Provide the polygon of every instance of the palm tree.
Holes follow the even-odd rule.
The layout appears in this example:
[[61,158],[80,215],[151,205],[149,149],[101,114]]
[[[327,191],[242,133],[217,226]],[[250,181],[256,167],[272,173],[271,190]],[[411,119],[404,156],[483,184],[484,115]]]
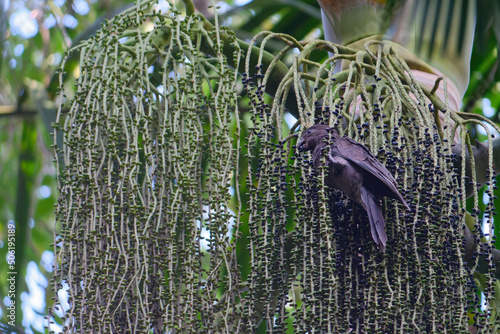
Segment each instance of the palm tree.
[[[481,222],[493,219],[495,203],[493,191],[497,141],[489,134],[496,124],[471,110],[480,96],[493,97],[498,76],[490,59],[478,57],[480,48],[471,50],[473,38],[496,39],[482,32],[474,38],[474,1],[394,2],[366,1],[322,3],[326,41],[312,39],[318,26],[319,11],[313,2],[278,3],[254,1],[242,7],[256,13],[231,31],[218,25],[236,18],[231,10],[208,21],[187,0],[182,11],[172,5],[160,12],[151,2],[142,2],[105,23],[105,28],[71,50],[59,72],[62,102],[57,116],[55,141],[60,196],[56,212],[60,227],[54,251],[60,263],[52,284],[55,291],[69,284],[69,308],[61,313],[62,299],[58,299],[50,311],[53,321],[65,323],[65,332],[300,332],[469,332],[469,318],[474,330],[496,331],[495,239],[482,234]],[[386,253],[379,252],[371,239],[365,211],[340,193],[323,185],[327,169],[314,170],[305,155],[296,153],[294,132],[319,122],[338,126],[341,132],[365,144],[395,177],[410,211],[391,200],[383,201],[389,239]],[[474,79],[466,93],[469,63],[491,73],[491,83]],[[80,75],[74,78],[68,70],[78,55]],[[490,14],[498,15],[498,6],[492,1]],[[275,33],[255,31],[263,24]],[[462,95],[467,112],[459,112]],[[473,144],[474,136],[487,141]],[[485,303],[481,311],[480,287]],[[487,43],[486,54],[495,48]]]

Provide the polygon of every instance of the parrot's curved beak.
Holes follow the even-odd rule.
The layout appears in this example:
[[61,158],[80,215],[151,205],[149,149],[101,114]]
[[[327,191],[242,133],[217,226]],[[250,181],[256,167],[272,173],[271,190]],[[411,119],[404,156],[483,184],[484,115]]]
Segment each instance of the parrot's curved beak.
[[307,147],[304,146],[305,142],[303,138],[301,138],[297,143],[297,147],[299,151],[303,151],[307,150]]

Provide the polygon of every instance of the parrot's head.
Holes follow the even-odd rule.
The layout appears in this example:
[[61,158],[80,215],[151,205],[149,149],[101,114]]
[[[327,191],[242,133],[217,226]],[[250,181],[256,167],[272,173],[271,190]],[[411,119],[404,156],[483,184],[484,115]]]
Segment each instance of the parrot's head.
[[299,151],[307,151],[314,150],[317,145],[325,145],[324,141],[325,137],[327,137],[329,133],[333,133],[334,135],[338,135],[337,130],[328,126],[324,124],[317,124],[310,127],[304,131],[298,143],[297,142],[297,147]]

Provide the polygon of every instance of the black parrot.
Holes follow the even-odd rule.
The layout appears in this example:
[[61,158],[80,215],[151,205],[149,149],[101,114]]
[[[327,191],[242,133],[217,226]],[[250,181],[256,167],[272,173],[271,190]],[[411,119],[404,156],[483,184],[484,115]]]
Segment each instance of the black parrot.
[[380,201],[383,196],[387,196],[399,200],[409,209],[408,205],[398,190],[396,181],[389,171],[381,164],[365,146],[347,137],[341,138],[336,129],[322,124],[317,124],[306,130],[297,144],[299,151],[312,151],[313,164],[316,169],[320,166],[323,149],[329,144],[325,141],[331,138],[329,152],[326,156],[326,162],[329,168],[329,173],[325,181],[328,186],[339,190],[346,194],[350,199],[362,205],[367,212],[370,223],[372,236],[377,246],[381,251],[385,251],[387,240],[385,229],[385,223],[381,207]]

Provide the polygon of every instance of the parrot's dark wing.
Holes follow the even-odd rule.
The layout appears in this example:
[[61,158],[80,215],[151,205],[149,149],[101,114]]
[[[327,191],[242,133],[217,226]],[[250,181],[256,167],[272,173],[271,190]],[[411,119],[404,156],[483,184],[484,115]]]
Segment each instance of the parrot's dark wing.
[[347,137],[342,138],[336,138],[331,146],[330,153],[334,156],[339,156],[358,166],[359,167],[372,175],[385,185],[394,196],[390,196],[400,200],[408,209],[407,203],[397,189],[397,183],[392,175],[373,155],[365,146]]

